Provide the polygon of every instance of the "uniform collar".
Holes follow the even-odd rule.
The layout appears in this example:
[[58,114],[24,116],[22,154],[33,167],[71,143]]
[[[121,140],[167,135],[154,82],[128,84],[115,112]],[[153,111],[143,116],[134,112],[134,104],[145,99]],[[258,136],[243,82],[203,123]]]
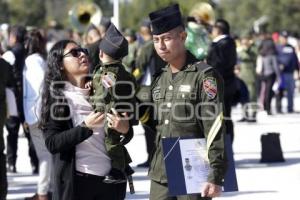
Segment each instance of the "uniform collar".
[[121,64],[121,61],[119,60],[116,60],[108,62],[101,64],[104,66],[115,64]]
[[213,43],[216,43],[225,38],[229,36],[227,35],[223,34],[225,35],[220,35],[213,39]]
[[196,63],[198,60],[188,51],[185,52],[187,53],[185,65],[183,66],[182,70],[178,72],[178,73],[174,79],[172,78],[172,74],[171,70],[169,66],[169,63],[165,68],[161,69],[166,73],[167,73],[168,80],[169,80],[171,84],[175,83],[179,81],[184,77],[187,72],[193,72],[197,71],[197,69],[195,65],[193,64]]
[[[187,49],[186,54],[187,54],[186,61],[184,67],[179,71],[185,71],[187,72],[192,71],[196,71],[196,66],[195,68],[194,63],[200,61],[198,60],[197,60],[195,56],[189,51]],[[163,70],[164,72],[168,71],[169,65],[168,63],[166,66],[167,67],[162,68],[162,72]]]

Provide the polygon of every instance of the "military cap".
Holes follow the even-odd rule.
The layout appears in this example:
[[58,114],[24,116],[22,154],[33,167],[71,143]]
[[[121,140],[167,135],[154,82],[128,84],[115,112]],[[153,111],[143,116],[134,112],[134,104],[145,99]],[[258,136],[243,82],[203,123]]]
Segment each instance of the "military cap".
[[152,34],[157,35],[167,32],[179,26],[183,26],[182,18],[178,4],[175,4],[168,7],[152,12],[149,15],[149,17],[151,21],[151,28]]
[[100,41],[99,48],[101,50],[106,54],[113,58],[114,59],[119,59],[125,57],[128,53],[128,42],[125,38],[119,31],[112,22],[111,24],[108,28],[106,33],[103,39]]

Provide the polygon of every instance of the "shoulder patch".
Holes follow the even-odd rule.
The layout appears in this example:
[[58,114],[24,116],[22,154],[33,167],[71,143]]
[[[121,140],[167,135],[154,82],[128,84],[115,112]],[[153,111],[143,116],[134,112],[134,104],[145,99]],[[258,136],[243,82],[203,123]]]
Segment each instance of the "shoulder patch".
[[214,99],[216,97],[217,93],[217,82],[215,78],[213,77],[208,77],[203,80],[203,89],[206,94],[207,95],[209,99]]
[[108,88],[112,87],[116,84],[117,76],[117,75],[112,72],[104,72],[101,77],[102,84],[105,88],[109,89]]

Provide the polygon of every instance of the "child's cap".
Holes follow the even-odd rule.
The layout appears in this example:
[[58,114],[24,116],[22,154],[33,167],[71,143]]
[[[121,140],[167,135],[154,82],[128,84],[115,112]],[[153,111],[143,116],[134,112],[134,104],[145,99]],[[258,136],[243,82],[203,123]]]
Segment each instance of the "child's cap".
[[111,23],[103,39],[100,41],[99,48],[101,50],[106,54],[113,58],[114,59],[119,59],[125,57],[128,53],[128,42],[126,39],[119,31],[115,26],[113,23]]

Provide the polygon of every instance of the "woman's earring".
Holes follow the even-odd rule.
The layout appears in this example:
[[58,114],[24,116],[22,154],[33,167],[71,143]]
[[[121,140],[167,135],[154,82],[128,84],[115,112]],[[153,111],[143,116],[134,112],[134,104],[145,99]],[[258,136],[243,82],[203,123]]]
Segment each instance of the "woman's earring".
[[60,67],[61,72],[63,69],[63,67]]

